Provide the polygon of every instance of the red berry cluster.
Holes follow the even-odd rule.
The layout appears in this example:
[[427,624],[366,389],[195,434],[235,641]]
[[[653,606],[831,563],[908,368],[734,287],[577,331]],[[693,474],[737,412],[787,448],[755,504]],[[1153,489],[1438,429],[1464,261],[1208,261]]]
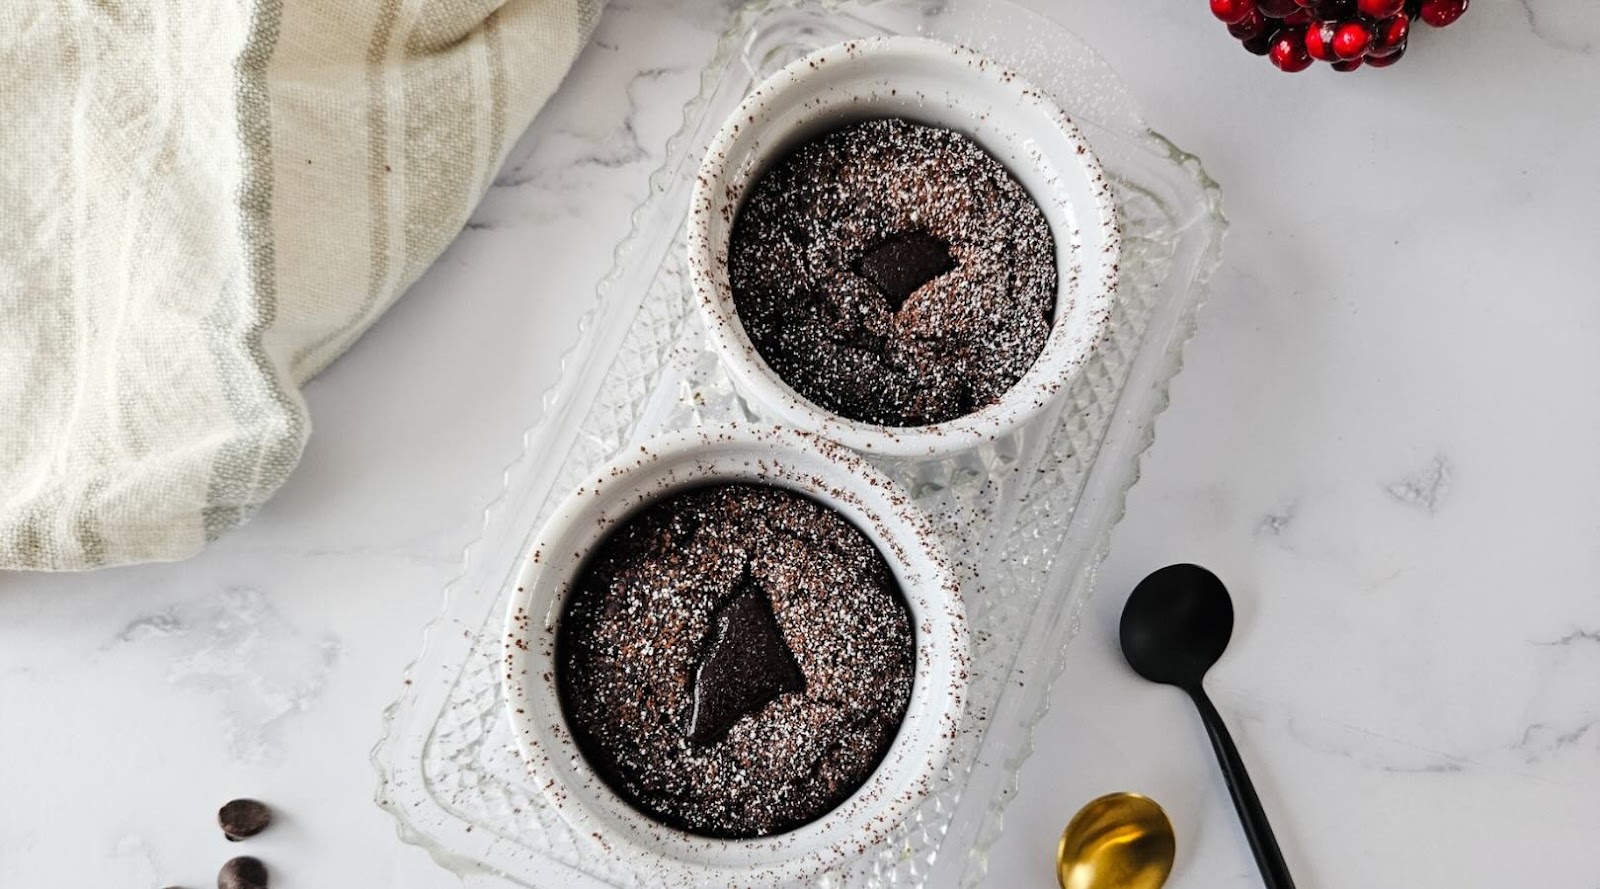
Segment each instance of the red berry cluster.
[[1351,72],[1365,64],[1376,68],[1389,67],[1405,54],[1411,22],[1418,19],[1434,27],[1444,27],[1456,21],[1466,10],[1470,0],[1209,0],[1213,14],[1228,25],[1229,32],[1251,53],[1267,56],[1277,68],[1290,73],[1306,70],[1316,61],[1327,61],[1336,71]]

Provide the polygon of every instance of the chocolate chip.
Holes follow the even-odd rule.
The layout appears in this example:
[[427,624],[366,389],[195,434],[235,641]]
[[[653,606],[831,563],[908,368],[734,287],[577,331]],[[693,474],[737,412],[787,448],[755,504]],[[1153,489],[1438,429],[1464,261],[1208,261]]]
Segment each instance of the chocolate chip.
[[268,889],[268,876],[266,867],[260,860],[253,857],[244,856],[232,859],[225,863],[219,872],[216,889]]
[[804,692],[805,679],[777,624],[767,595],[747,576],[729,599],[718,606],[712,616],[713,627],[693,679],[693,706],[686,734],[692,744],[703,745],[720,741],[741,718],[756,712],[785,692]]
[[856,270],[874,284],[887,298],[893,311],[898,311],[912,293],[929,281],[951,270],[954,264],[947,244],[925,230],[892,235],[868,250],[857,263]]
[[270,808],[258,800],[245,798],[232,800],[220,808],[217,819],[225,836],[229,841],[238,841],[259,834],[269,826],[272,817]]

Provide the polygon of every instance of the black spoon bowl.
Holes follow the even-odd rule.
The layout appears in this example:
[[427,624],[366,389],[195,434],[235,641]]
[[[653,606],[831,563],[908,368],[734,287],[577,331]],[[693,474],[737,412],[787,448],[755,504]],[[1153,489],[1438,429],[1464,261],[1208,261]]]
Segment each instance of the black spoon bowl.
[[1233,629],[1234,613],[1230,595],[1220,579],[1205,568],[1190,563],[1164,567],[1145,578],[1131,593],[1121,616],[1120,644],[1128,664],[1146,680],[1178,687],[1187,693],[1200,713],[1264,882],[1268,889],[1294,889],[1294,885],[1264,811],[1238,751],[1219,714],[1201,687],[1205,674],[1225,651]]

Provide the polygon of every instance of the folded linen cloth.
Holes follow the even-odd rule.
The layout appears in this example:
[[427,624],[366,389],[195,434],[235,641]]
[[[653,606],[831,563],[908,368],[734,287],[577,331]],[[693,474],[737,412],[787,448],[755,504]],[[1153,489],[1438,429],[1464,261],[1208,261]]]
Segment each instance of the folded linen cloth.
[[0,246],[0,568],[69,569],[186,557],[253,514],[294,468],[310,429],[299,387],[349,346],[440,253],[463,225],[514,141],[557,85],[592,30],[601,0],[5,0],[0,9]]

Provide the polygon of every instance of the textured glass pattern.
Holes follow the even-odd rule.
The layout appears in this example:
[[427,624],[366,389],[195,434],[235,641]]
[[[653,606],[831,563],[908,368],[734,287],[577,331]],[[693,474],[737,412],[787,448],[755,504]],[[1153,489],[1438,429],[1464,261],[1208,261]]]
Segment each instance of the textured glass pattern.
[[651,885],[649,855],[620,853],[570,829],[527,778],[503,712],[498,671],[500,628],[508,587],[531,534],[566,493],[624,447],[655,432],[732,419],[763,419],[738,397],[705,343],[684,263],[683,208],[700,153],[722,119],[758,79],[810,50],[846,37],[885,33],[919,33],[970,45],[1012,66],[1052,94],[1081,124],[1115,181],[1124,234],[1121,283],[1110,333],[1080,379],[1052,413],[1013,436],[958,459],[882,463],[936,520],[960,576],[973,636],[974,672],[962,738],[941,780],[896,835],[813,885],[972,885],[984,874],[984,851],[995,837],[1059,660],[1153,428],[1219,252],[1224,228],[1219,193],[1197,162],[1145,127],[1111,71],[1063,27],[1007,3],[791,3],[745,11],[724,38],[643,205],[554,388],[525,439],[524,456],[507,470],[503,495],[486,509],[484,535],[474,543],[396,703],[386,712],[385,734],[372,755],[381,778],[378,799],[396,818],[403,838],[428,848],[440,863],[467,876],[499,878],[516,885]]

